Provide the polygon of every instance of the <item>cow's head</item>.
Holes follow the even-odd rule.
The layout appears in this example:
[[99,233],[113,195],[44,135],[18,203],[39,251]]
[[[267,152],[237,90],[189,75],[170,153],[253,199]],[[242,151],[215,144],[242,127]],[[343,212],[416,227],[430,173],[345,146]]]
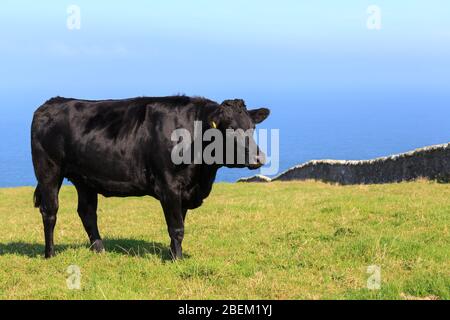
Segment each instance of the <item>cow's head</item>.
[[232,168],[241,168],[246,167],[252,169],[257,169],[266,163],[266,157],[256,144],[253,135],[255,125],[260,123],[266,119],[270,114],[270,110],[266,108],[262,108],[251,110],[247,110],[244,100],[236,99],[223,101],[209,117],[209,125],[213,128],[220,130],[225,138],[224,145],[224,166]]

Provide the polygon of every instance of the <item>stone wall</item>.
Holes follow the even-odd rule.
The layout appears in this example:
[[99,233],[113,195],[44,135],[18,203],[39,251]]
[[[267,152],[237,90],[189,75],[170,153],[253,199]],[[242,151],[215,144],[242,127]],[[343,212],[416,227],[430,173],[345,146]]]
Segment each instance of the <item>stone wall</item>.
[[256,176],[238,180],[238,182],[260,182],[279,181],[302,180],[316,180],[346,185],[351,184],[373,184],[390,183],[413,180],[419,178],[426,178],[446,182],[450,182],[450,143],[432,146],[405,153],[371,160],[353,161],[319,160],[311,161],[291,168],[272,179],[262,176]]

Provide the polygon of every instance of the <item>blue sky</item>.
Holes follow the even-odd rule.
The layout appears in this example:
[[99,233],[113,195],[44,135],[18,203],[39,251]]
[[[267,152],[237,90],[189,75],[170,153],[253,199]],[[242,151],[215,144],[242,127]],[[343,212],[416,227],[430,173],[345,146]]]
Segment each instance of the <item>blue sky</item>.
[[[265,98],[281,96],[285,98],[301,93],[332,90],[364,92],[382,90],[432,90],[445,91],[449,89],[448,73],[450,69],[450,2],[445,0],[417,1],[260,1],[127,1],[31,1],[16,0],[0,2],[0,14],[1,90],[9,92],[40,92],[42,96],[59,95],[97,98],[181,93],[211,96],[218,99],[235,96],[243,96],[258,103]],[[382,30],[376,31],[366,29],[367,7],[371,4],[377,4],[382,10]],[[81,30],[71,31],[66,28],[67,8],[72,3],[81,8]]]

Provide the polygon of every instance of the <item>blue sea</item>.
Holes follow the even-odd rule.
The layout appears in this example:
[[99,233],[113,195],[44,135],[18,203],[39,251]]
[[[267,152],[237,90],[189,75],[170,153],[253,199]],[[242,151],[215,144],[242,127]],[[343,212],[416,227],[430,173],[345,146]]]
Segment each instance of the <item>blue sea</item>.
[[[416,90],[373,92],[340,92],[326,90],[287,96],[274,94],[269,96],[251,94],[247,98],[243,92],[240,96],[246,98],[248,104],[270,107],[272,113],[268,120],[259,126],[260,128],[280,130],[280,153],[279,164],[281,172],[292,166],[314,159],[368,159],[407,151],[429,145],[445,143],[450,141],[450,92],[422,92]],[[30,150],[30,127],[33,111],[49,97],[41,94],[27,94],[20,95],[3,94],[0,112],[0,187],[33,186],[36,182],[33,171]],[[253,175],[258,172],[245,169],[220,169],[217,181],[233,182],[242,177]],[[91,95],[80,98],[97,98]]]

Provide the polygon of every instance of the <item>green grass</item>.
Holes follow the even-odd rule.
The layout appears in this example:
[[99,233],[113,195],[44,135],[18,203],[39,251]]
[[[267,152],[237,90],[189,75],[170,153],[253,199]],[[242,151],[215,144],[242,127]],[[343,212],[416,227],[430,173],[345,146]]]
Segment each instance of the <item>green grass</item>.
[[[60,196],[60,208],[55,234],[57,256],[49,260],[43,259],[43,229],[39,211],[32,207],[32,188],[0,189],[0,299],[299,299],[412,299],[417,298],[450,299],[450,185],[424,181],[411,183],[365,186],[336,186],[314,182],[302,182],[259,184],[216,184],[211,195],[201,208],[188,213],[185,239],[183,246],[187,258],[177,262],[170,261],[167,246],[169,241],[160,204],[153,198],[99,199],[99,226],[108,252],[94,255],[88,248],[87,238],[76,212],[76,193],[72,187],[63,187]],[[371,265],[381,266],[381,290],[367,290],[367,268]],[[81,274],[81,290],[69,290],[66,285],[67,269],[71,265],[80,266]]]

